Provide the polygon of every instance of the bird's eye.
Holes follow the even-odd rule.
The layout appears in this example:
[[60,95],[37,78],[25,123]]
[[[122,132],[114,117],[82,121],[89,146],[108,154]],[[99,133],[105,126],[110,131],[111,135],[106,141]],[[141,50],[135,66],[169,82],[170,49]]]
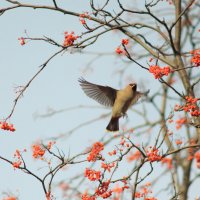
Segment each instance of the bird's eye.
[[132,87],[136,84],[131,83],[131,84],[128,85]]

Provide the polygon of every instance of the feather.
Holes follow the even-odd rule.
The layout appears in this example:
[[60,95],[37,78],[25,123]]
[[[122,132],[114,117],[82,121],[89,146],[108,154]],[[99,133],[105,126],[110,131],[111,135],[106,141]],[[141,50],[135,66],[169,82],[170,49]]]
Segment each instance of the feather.
[[117,90],[108,86],[103,86],[91,83],[87,81],[83,78],[82,77],[78,80],[85,94],[89,97],[95,100],[99,103],[103,105],[108,107],[112,107],[114,104],[117,92]]

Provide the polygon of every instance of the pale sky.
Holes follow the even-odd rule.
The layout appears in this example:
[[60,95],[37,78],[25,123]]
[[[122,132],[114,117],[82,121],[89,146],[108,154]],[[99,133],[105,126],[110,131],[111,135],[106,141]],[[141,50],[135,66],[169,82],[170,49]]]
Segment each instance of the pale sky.
[[[19,101],[10,122],[15,125],[16,131],[12,133],[0,130],[0,155],[12,160],[16,149],[22,150],[26,147],[28,151],[25,156],[28,166],[36,173],[41,174],[43,169],[37,170],[41,166],[46,166],[40,161],[34,161],[31,157],[31,145],[36,141],[50,137],[55,137],[60,134],[64,134],[72,129],[81,123],[91,120],[110,111],[104,108],[94,101],[85,96],[77,81],[80,76],[84,76],[88,81],[117,88],[120,88],[118,71],[124,66],[124,62],[115,55],[114,50],[120,43],[122,36],[116,33],[109,33],[98,40],[97,43],[87,49],[88,54],[80,53],[66,53],[58,56],[50,62],[44,70],[32,83]],[[0,16],[0,27],[1,25],[0,37],[0,120],[8,115],[12,108],[15,96],[14,87],[26,84],[37,71],[42,63],[59,49],[40,41],[31,41],[22,47],[19,43],[18,38],[26,36],[25,30],[29,37],[40,37],[47,36],[61,43],[63,42],[65,31],[74,31],[77,35],[85,30],[81,25],[78,18],[44,10],[22,9],[18,9],[7,12]],[[0,161],[0,199],[3,192],[16,194],[20,200],[35,200],[44,199],[44,196],[41,185],[31,176],[25,174],[19,170],[14,170],[12,166],[4,162]],[[94,142],[99,140],[105,133],[105,128],[108,122],[109,118],[107,118],[83,127],[74,132],[73,136],[67,139],[58,142],[56,145],[67,154],[73,155],[82,151]],[[150,74],[138,68],[135,64],[131,64],[125,74],[124,79],[132,76],[134,80],[139,83],[139,87],[142,88],[144,83],[149,84],[146,88],[150,89],[150,94],[156,91],[160,85],[157,80],[149,81],[153,79]],[[92,109],[86,108],[64,112],[48,118],[34,118],[38,113],[45,114],[48,107],[52,108],[56,110],[73,107],[80,105],[90,105],[98,107]],[[73,1],[61,2],[69,10],[82,12],[87,11],[88,1]],[[94,51],[97,52],[110,53],[114,52],[112,57],[110,54],[97,58],[89,53]],[[135,119],[134,116],[130,115],[130,123],[139,123],[139,119]],[[75,167],[70,173],[75,173],[80,169]],[[30,1],[31,2],[46,3],[47,1]],[[6,6],[1,0],[0,8]],[[88,70],[84,74],[83,72],[89,64]],[[141,110],[141,104],[135,106]],[[121,123],[125,123],[126,119],[122,119]],[[121,87],[125,85],[123,82]],[[165,200],[165,196],[161,199]]]

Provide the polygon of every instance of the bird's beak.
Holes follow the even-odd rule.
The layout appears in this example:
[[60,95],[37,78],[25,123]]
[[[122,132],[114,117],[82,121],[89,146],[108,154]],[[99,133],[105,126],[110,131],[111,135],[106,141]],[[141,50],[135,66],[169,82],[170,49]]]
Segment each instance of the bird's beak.
[[136,87],[136,84],[134,84],[133,83],[132,88]]
[[131,87],[133,91],[136,91],[137,87],[137,85],[136,84],[132,84]]

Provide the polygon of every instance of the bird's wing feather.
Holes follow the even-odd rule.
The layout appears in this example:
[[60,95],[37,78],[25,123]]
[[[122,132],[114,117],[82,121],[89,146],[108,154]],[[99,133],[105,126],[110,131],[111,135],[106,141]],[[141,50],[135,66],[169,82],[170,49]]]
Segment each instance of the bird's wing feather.
[[132,100],[131,105],[135,104],[141,97],[143,97],[147,96],[150,90],[147,91],[142,93],[143,92],[137,92],[135,96]]
[[103,86],[91,83],[87,81],[83,78],[82,77],[78,80],[85,94],[89,97],[95,100],[99,103],[103,105],[108,107],[112,107],[114,103],[116,96],[117,90],[113,88],[107,86]]

